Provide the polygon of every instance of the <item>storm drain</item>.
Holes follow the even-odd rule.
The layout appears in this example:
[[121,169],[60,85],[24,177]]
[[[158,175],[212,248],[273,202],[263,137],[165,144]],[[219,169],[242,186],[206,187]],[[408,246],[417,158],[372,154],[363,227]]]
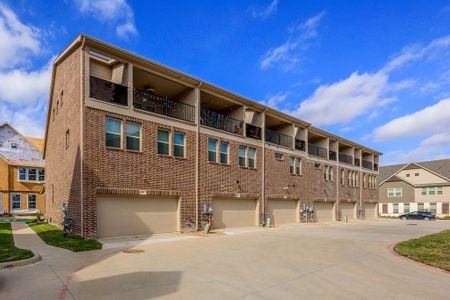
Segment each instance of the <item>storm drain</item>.
[[146,251],[142,249],[128,249],[121,252],[124,252],[122,253],[133,254],[142,253]]

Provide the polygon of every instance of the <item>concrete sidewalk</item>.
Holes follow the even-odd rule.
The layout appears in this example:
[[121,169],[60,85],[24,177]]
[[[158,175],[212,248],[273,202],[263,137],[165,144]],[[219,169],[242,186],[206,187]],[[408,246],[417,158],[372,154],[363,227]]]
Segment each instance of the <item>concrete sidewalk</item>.
[[47,244],[25,223],[18,222],[14,223],[11,223],[14,240],[15,245],[20,248],[32,250],[34,253],[38,253],[43,259],[47,259],[71,253],[71,251],[65,249],[59,248]]

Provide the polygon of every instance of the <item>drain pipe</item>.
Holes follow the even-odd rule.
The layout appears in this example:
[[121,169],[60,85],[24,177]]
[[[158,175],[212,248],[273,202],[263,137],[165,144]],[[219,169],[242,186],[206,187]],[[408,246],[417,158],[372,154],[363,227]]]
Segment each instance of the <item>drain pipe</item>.
[[196,105],[196,119],[197,123],[196,138],[196,160],[195,167],[196,165],[195,176],[195,203],[196,201],[195,208],[195,231],[199,231],[199,176],[200,172],[199,171],[199,161],[200,157],[199,153],[200,145],[200,88],[203,82],[199,82],[195,89]]
[[262,223],[260,219],[260,224],[264,225],[266,221],[265,218],[265,143],[266,145],[265,136],[265,128],[266,112],[269,108],[265,108],[265,110],[261,113],[263,114],[262,135],[262,220],[263,218]]

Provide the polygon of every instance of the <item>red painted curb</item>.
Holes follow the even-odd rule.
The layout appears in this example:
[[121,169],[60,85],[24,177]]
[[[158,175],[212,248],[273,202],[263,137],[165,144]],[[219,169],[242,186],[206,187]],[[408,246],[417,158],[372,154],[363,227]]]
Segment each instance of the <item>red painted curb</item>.
[[407,257],[403,256],[394,250],[394,248],[397,243],[392,243],[387,246],[388,249],[391,253],[392,254],[405,260],[418,265],[441,272],[446,273],[444,274],[450,275],[450,271],[448,271],[432,266],[416,261]]

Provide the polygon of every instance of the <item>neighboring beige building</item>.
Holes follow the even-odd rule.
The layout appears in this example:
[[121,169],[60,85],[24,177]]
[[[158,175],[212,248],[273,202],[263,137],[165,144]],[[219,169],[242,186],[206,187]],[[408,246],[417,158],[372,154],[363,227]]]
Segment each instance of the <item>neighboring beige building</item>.
[[395,216],[412,211],[421,210],[433,211],[437,215],[449,215],[450,189],[450,159],[439,160],[396,165],[380,167],[379,205],[379,212],[381,216]]

